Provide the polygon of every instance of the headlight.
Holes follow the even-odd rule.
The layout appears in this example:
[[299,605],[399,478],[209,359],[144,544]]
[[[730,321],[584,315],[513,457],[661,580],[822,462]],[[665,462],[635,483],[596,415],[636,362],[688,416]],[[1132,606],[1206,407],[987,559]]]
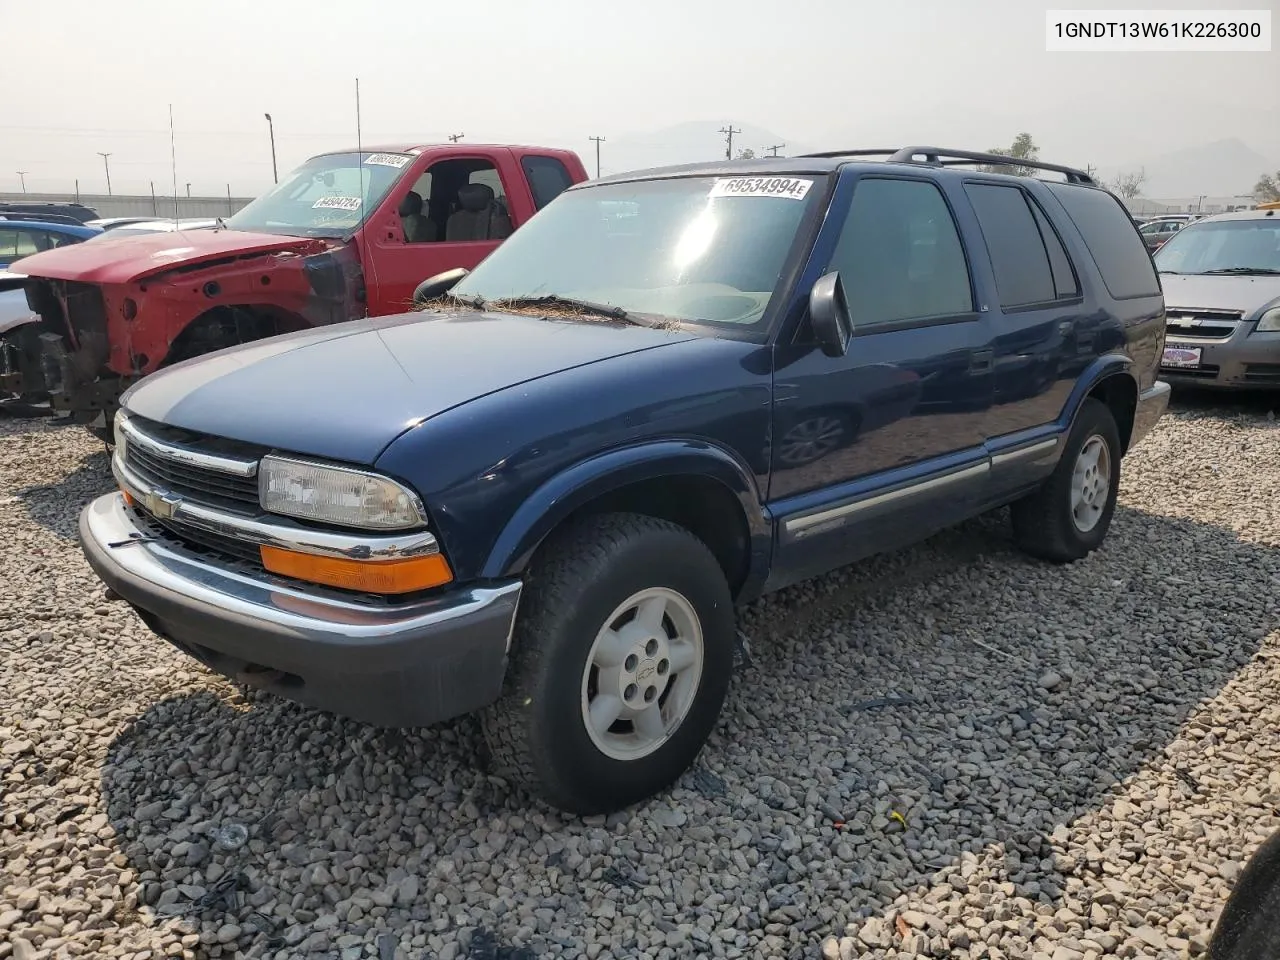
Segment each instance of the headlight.
[[1264,312],[1258,321],[1255,332],[1280,332],[1280,307],[1274,307]]
[[259,492],[261,505],[267,511],[308,520],[357,528],[395,530],[422,526],[425,522],[425,512],[419,498],[410,490],[389,478],[350,469],[269,456],[261,460],[259,466]]
[[122,465],[127,461],[127,437],[122,427],[128,416],[121,409],[116,412],[113,419],[113,440],[115,448],[115,457]]

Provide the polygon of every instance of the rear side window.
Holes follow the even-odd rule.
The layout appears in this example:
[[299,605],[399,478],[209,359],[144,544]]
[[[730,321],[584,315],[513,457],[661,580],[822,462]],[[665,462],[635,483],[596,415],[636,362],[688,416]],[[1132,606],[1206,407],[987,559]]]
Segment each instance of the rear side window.
[[991,259],[1001,306],[1016,307],[1053,301],[1057,296],[1048,254],[1038,226],[1023,191],[1016,187],[971,183],[965,185],[965,190],[975,210]]
[[572,180],[566,168],[559,160],[552,157],[534,156],[525,156],[522,161],[522,166],[530,185],[536,208],[541,209],[572,184]]
[[1105,191],[1090,187],[1056,183],[1045,183],[1062,204],[1086,243],[1111,296],[1122,299],[1159,295],[1161,291],[1158,278],[1146,248],[1124,208],[1117,199]]
[[1058,298],[1073,298],[1079,296],[1079,289],[1072,265],[1061,240],[1036,201],[1032,198],[1029,202],[1047,252],[1054,282],[1055,292]]

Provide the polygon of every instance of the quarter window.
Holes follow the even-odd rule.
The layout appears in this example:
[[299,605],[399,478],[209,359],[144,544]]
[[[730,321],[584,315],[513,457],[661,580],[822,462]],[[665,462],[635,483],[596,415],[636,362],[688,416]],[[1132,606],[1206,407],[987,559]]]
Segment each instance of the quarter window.
[[1046,183],[1046,187],[1059,199],[1083,238],[1110,294],[1118,299],[1160,295],[1161,289],[1151,258],[1123,206],[1112,194],[1098,188],[1060,183]]
[[868,177],[858,181],[829,269],[839,270],[855,325],[860,328],[897,321],[969,314],[974,308],[966,258],[952,215],[939,189],[931,182]]

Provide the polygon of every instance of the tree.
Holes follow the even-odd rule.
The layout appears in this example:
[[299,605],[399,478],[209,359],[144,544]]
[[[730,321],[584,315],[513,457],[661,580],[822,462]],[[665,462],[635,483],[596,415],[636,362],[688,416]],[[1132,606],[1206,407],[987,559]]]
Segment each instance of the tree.
[[1273,174],[1264,174],[1254,186],[1254,196],[1260,202],[1269,202],[1280,201],[1280,170]]
[[[1018,134],[1010,147],[991,147],[987,152],[1024,160],[1038,160],[1039,147],[1035,144],[1031,134],[1025,132]],[[1032,176],[1036,168],[1019,165],[997,165],[983,165],[978,168],[981,172],[1009,174],[1020,176]]]
[[1110,184],[1112,191],[1119,195],[1123,200],[1130,200],[1138,197],[1145,182],[1145,171],[1141,170],[1137,172],[1119,174]]
[[752,148],[746,148],[739,151],[737,159],[742,160],[749,160],[755,158],[755,154]]

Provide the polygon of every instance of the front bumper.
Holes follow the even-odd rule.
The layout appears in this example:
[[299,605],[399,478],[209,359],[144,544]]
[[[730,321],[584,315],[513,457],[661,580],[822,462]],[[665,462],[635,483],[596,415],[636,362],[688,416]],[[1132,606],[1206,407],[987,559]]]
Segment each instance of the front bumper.
[[1280,388],[1280,333],[1249,333],[1246,324],[1231,339],[1215,341],[1167,336],[1165,346],[1201,351],[1199,365],[1191,368],[1161,366],[1159,373],[1161,379],[1175,385],[1241,389]]
[[476,710],[494,701],[500,694],[521,586],[520,580],[453,589],[436,598],[380,607],[303,589],[269,575],[217,565],[175,545],[154,539],[137,524],[119,492],[99,497],[83,509],[80,520],[81,547],[97,575],[136,610],[148,627],[178,648],[224,676],[268,690],[296,702],[380,726],[409,727],[426,725]]

